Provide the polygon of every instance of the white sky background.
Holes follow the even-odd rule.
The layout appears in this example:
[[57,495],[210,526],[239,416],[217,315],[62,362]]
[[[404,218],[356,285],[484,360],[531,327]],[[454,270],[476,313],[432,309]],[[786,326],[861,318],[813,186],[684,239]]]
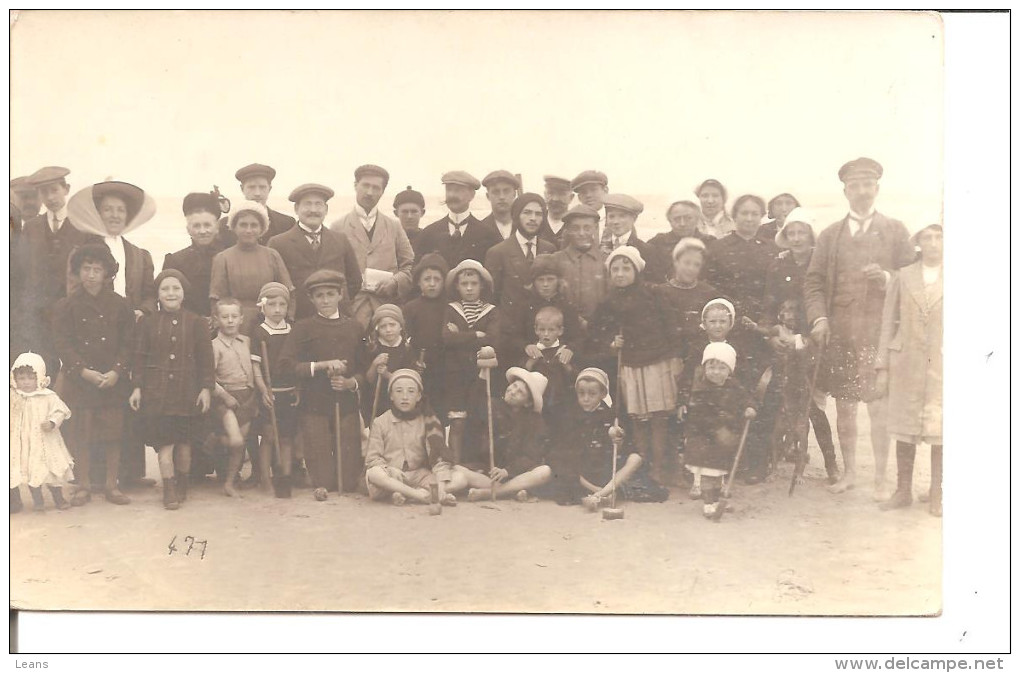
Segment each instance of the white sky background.
[[[350,198],[353,168],[368,161],[388,167],[392,176],[389,198],[409,183],[427,194],[441,194],[439,178],[444,171],[463,167],[480,178],[495,167],[523,173],[526,189],[540,191],[543,172],[571,176],[588,167],[607,172],[611,190],[684,199],[703,177],[721,178],[732,194],[795,192],[805,204],[843,203],[836,171],[844,161],[864,154],[878,159],[886,169],[880,199],[912,229],[941,218],[942,30],[939,18],[918,13],[444,12],[26,12],[11,32],[11,171],[18,176],[51,164],[71,167],[72,191],[110,176],[137,184],[156,196],[173,198],[218,184],[234,199],[239,194],[233,171],[252,161],[271,164],[279,171],[270,204],[286,209],[286,194],[300,182],[323,182]],[[472,207],[488,210],[481,191]]]

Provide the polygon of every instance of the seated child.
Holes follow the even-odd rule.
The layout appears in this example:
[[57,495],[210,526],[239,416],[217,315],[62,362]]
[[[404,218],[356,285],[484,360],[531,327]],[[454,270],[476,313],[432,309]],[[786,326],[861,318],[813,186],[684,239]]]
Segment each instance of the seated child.
[[562,310],[555,306],[551,305],[542,308],[536,313],[533,324],[538,340],[537,344],[530,344],[525,348],[526,358],[524,369],[541,373],[549,381],[544,394],[543,415],[547,419],[556,416],[559,408],[565,403],[571,402],[573,397],[571,387],[576,377],[577,370],[574,364],[574,352],[569,346],[561,341],[564,334],[564,316]]
[[61,391],[68,405],[74,408],[74,416],[64,430],[75,456],[78,487],[71,499],[73,505],[80,506],[90,501],[93,475],[92,459],[105,460],[105,496],[108,501],[122,506],[131,501],[119,488],[118,477],[125,434],[126,403],[131,389],[129,378],[131,347],[136,318],[126,300],[114,291],[109,280],[119,272],[119,266],[106,244],[100,242],[81,245],[69,257],[70,272],[81,284],[55,305],[52,325],[54,345],[62,364],[64,386]]
[[728,343],[714,342],[704,348],[702,359],[704,376],[695,381],[688,402],[688,415],[684,424],[686,468],[694,474],[701,476],[701,487],[704,501],[703,512],[706,517],[717,518],[722,515],[719,504],[723,478],[730,472],[739,444],[744,424],[756,415],[753,399],[732,376],[737,362],[736,352]]
[[437,253],[427,253],[413,269],[413,280],[421,295],[403,305],[406,335],[423,369],[422,374],[425,398],[439,419],[445,424],[447,420],[447,410],[444,399],[445,393],[443,328],[445,311],[447,303],[444,297],[444,284],[449,268],[444,258]]
[[58,428],[72,414],[67,406],[49,387],[43,357],[31,352],[18,355],[11,370],[10,415],[10,511],[15,514],[23,509],[19,488],[21,484],[27,484],[32,497],[34,509],[41,512],[44,508],[42,485],[47,484],[57,508],[63,510],[70,506],[63,496],[62,486],[73,478],[72,469],[73,462]]
[[253,420],[258,416],[259,400],[256,396],[256,388],[264,406],[273,406],[272,394],[266,387],[260,369],[253,366],[249,337],[239,334],[245,319],[240,301],[232,298],[219,298],[214,305],[219,334],[212,340],[215,366],[215,386],[213,404],[214,416],[218,419],[222,432],[220,440],[230,453],[223,493],[231,497],[241,497],[235,486],[244,455],[245,443]]
[[492,294],[492,276],[478,261],[469,258],[464,260],[448,273],[446,280],[447,297],[456,297],[445,307],[442,337],[445,348],[444,366],[445,370],[446,403],[450,421],[449,441],[457,463],[461,462],[466,424],[468,403],[473,391],[480,391],[477,360],[479,350],[486,345],[495,347],[499,330],[498,309],[484,298]]
[[[494,467],[488,475],[459,466],[455,469],[465,476],[470,487],[468,499],[474,501],[492,498],[494,485],[496,498],[514,496],[518,501],[525,502],[529,499],[528,489],[533,490],[548,482],[552,473],[546,462],[549,437],[542,417],[543,395],[548,381],[542,374],[511,366],[506,373],[508,384],[503,397],[492,401],[494,450]],[[472,446],[477,457],[487,452],[488,437],[486,421],[484,433],[472,433]]]
[[438,483],[440,502],[448,507],[456,504],[455,492],[467,487],[467,481],[462,473],[453,469],[451,453],[445,440],[444,428],[423,400],[423,386],[421,376],[414,369],[398,369],[389,377],[388,394],[392,407],[373,420],[365,461],[368,492],[372,499],[382,499],[389,495],[393,504],[400,505],[409,500],[425,503],[430,501],[430,484]]
[[389,396],[381,394],[383,390],[388,390],[388,382],[391,372],[401,369],[417,369],[417,356],[412,349],[404,333],[405,324],[404,315],[398,306],[391,304],[382,304],[376,308],[371,319],[366,359],[371,362],[365,373],[367,386],[361,400],[363,415],[369,428],[375,419],[390,408]]
[[156,450],[163,486],[163,503],[165,508],[175,510],[186,500],[193,445],[203,433],[201,418],[210,408],[212,391],[215,385],[215,359],[206,319],[184,308],[184,299],[191,290],[189,282],[179,270],[166,269],[153,280],[157,290],[157,311],[143,317],[136,331],[131,377],[134,388],[129,399],[129,407],[141,415],[144,441]]
[[[344,308],[346,280],[343,274],[330,269],[319,269],[306,279],[304,285],[317,314],[300,320],[293,327],[281,354],[281,367],[294,372],[301,388],[301,404],[299,408],[299,429],[314,497],[319,501],[326,500],[328,490],[354,491],[358,488],[364,465],[362,452],[357,390],[363,385],[364,361],[362,331],[359,325]],[[344,484],[337,484],[336,446],[342,449],[341,462]],[[338,412],[340,421],[337,429],[335,417]]]
[[[271,383],[271,403],[262,416],[263,425],[258,464],[263,473],[259,483],[265,485],[270,481],[269,466],[272,465],[272,483],[275,496],[279,498],[291,498],[292,486],[291,479],[300,395],[297,387],[294,372],[281,366],[281,353],[292,327],[287,320],[290,301],[290,293],[285,285],[274,281],[266,284],[260,290],[258,302],[265,320],[253,330],[251,340],[252,360],[258,370],[269,373],[263,376],[267,386]],[[279,438],[279,446],[274,446],[274,439],[269,416],[270,412],[275,414],[276,432]]]

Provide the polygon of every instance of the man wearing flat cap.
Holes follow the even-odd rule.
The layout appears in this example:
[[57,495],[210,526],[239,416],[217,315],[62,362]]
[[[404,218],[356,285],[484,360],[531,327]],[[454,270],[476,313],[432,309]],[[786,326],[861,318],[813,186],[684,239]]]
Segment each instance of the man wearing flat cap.
[[[580,202],[598,213],[600,224],[605,223],[606,217],[604,206],[604,199],[608,193],[608,179],[605,173],[595,170],[585,170],[578,174],[571,182],[571,190],[577,194]],[[596,229],[596,240],[601,247],[605,247],[607,235],[603,233],[600,237]]]
[[382,304],[402,302],[411,291],[411,273],[414,263],[414,251],[400,223],[380,212],[378,204],[388,184],[389,174],[385,169],[374,165],[363,165],[354,170],[356,202],[352,211],[330,226],[331,230],[345,235],[355,252],[364,281],[360,290],[351,300],[354,316],[363,329],[367,329],[375,309]]
[[548,208],[547,225],[539,235],[556,244],[558,249],[563,248],[563,239],[562,235],[563,219],[570,207],[574,196],[569,179],[554,175],[543,175],[544,195]]
[[27,175],[10,180],[10,227],[9,266],[11,319],[11,354],[12,360],[24,350],[14,350],[30,343],[24,329],[25,323],[20,309],[24,301],[24,270],[20,261],[21,241],[24,223],[38,216],[41,203],[37,189],[29,183]]
[[51,337],[51,311],[56,302],[67,295],[68,277],[68,259],[72,250],[86,241],[90,235],[74,227],[67,215],[67,204],[70,187],[65,178],[71,172],[66,168],[50,166],[38,170],[28,178],[28,183],[36,188],[46,209],[43,213],[27,221],[22,232],[19,257],[24,284],[22,318],[25,322],[26,333],[33,350],[43,356],[48,371],[57,372],[59,368]]
[[425,203],[423,195],[408,185],[406,189],[395,196],[393,203],[394,214],[398,219],[415,253],[415,257],[417,260],[418,254],[417,240],[422,231],[419,225],[425,211]]
[[867,403],[871,428],[871,441],[875,459],[875,498],[881,500],[888,496],[885,483],[888,449],[884,400],[876,399],[874,368],[886,289],[892,272],[913,262],[916,255],[904,223],[877,212],[874,207],[883,170],[879,163],[870,158],[861,158],[845,163],[838,172],[850,210],[843,219],[827,227],[819,236],[804,280],[804,301],[812,339],[825,347],[818,386],[836,399],[838,437],[844,461],[844,476],[829,489],[838,494],[854,487],[856,480],[857,409],[860,401]]
[[296,223],[294,218],[269,208],[267,202],[276,174],[276,170],[267,165],[253,163],[238,169],[235,174],[235,178],[239,181],[241,190],[246,200],[259,203],[267,208],[269,219],[269,226],[267,230],[259,239],[260,245],[267,245],[269,240],[274,236],[290,230]]
[[597,244],[596,234],[599,220],[599,212],[582,203],[572,207],[564,217],[563,239],[564,247],[552,256],[559,266],[564,284],[564,295],[578,310],[585,326],[594,313],[596,308],[605,298],[607,291],[607,280],[605,270],[605,256]]
[[10,183],[11,201],[17,208],[21,216],[21,224],[39,215],[42,204],[37,188],[29,182],[28,176],[22,176],[12,179]]
[[488,249],[501,241],[499,233],[485,226],[470,213],[470,203],[482,183],[465,171],[451,171],[442,176],[445,192],[445,204],[448,210],[447,215],[425,228],[419,238],[418,253],[420,257],[433,252],[442,256],[451,269],[465,259],[472,259],[482,263]]
[[606,255],[619,247],[627,245],[636,248],[647,265],[642,274],[642,278],[652,283],[661,283],[666,281],[668,272],[666,263],[659,251],[640,239],[636,234],[635,227],[638,216],[643,212],[644,205],[635,198],[625,194],[609,194],[604,197],[604,207],[606,215],[606,223],[605,230],[608,240],[601,248]]
[[[362,277],[357,256],[348,238],[342,233],[330,230],[323,224],[328,212],[328,200],[334,196],[333,189],[316,183],[306,183],[295,188],[289,195],[289,199],[294,205],[298,223],[288,231],[270,238],[268,247],[275,249],[281,256],[295,287],[302,287],[309,276],[317,270],[328,269],[343,273],[346,283],[346,298],[355,297],[362,285]],[[315,315],[315,310],[309,297],[305,293],[295,292],[296,320]]]
[[511,207],[518,193],[520,186],[515,176],[507,170],[500,169],[491,172],[482,179],[481,184],[486,190],[486,197],[490,204],[491,213],[480,221],[484,225],[498,234],[500,241],[505,241],[510,237],[513,227],[511,215]]

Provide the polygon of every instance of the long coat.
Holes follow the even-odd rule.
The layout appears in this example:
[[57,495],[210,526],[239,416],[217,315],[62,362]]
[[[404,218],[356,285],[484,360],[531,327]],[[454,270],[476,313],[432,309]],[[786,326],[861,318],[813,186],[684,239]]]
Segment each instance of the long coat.
[[922,265],[919,261],[899,271],[891,281],[886,295],[876,369],[888,369],[888,400],[889,404],[888,431],[895,437],[916,442],[923,441],[940,444],[942,440],[942,349],[943,327],[942,277],[926,289],[923,280]]
[[276,250],[281,255],[295,287],[296,309],[295,320],[315,315],[316,311],[304,289],[305,280],[315,271],[321,269],[331,269],[343,273],[347,283],[347,298],[355,297],[362,285],[362,277],[356,253],[346,236],[323,227],[318,250],[314,250],[299,226],[294,226],[288,231],[273,237],[267,246]]
[[[125,297],[131,310],[140,310],[146,314],[156,311],[157,290],[154,286],[154,264],[150,253],[146,250],[141,248],[122,238],[125,250],[125,268],[119,270],[117,274],[123,274],[125,279]],[[80,285],[80,280],[68,271],[67,296],[71,296]],[[86,243],[105,243],[104,238],[97,236],[90,236]],[[107,280],[108,287],[113,288],[113,278]]]
[[369,268],[392,272],[397,285],[396,296],[383,296],[362,290],[351,299],[354,316],[363,328],[368,328],[373,311],[380,305],[386,303],[402,303],[410,293],[412,286],[411,272],[414,264],[414,251],[402,226],[395,220],[379,212],[371,239],[355,212],[351,211],[341,219],[329,226],[332,231],[344,234],[354,250],[362,274]]

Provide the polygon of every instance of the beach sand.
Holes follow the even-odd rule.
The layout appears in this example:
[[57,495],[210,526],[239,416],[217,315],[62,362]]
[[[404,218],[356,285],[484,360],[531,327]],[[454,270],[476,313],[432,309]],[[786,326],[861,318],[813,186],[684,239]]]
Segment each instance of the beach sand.
[[[562,507],[550,502],[462,503],[430,517],[425,506],[396,507],[351,494],[316,503],[308,489],[298,489],[290,501],[248,491],[242,501],[224,497],[212,481],[194,486],[182,510],[164,511],[159,487],[132,492],[133,503],[118,508],[97,497],[86,507],[38,514],[28,510],[10,518],[12,608],[25,609],[122,610],[493,612],[853,615],[912,615],[937,613],[941,608],[941,520],[930,516],[925,505],[881,513],[871,498],[872,464],[869,447],[861,451],[858,489],[836,497],[826,491],[820,454],[813,445],[805,482],[787,497],[791,464],[782,465],[775,480],[752,487],[737,481],[731,502],[735,509],[718,524],[703,519],[700,503],[677,489],[665,504],[624,503],[625,519],[607,522],[579,507]],[[928,485],[928,449],[918,451],[914,490],[918,493]],[[187,535],[207,542],[203,560],[201,544],[188,549]],[[866,413],[861,409],[862,438],[867,436]],[[158,475],[150,450],[149,476]]]

